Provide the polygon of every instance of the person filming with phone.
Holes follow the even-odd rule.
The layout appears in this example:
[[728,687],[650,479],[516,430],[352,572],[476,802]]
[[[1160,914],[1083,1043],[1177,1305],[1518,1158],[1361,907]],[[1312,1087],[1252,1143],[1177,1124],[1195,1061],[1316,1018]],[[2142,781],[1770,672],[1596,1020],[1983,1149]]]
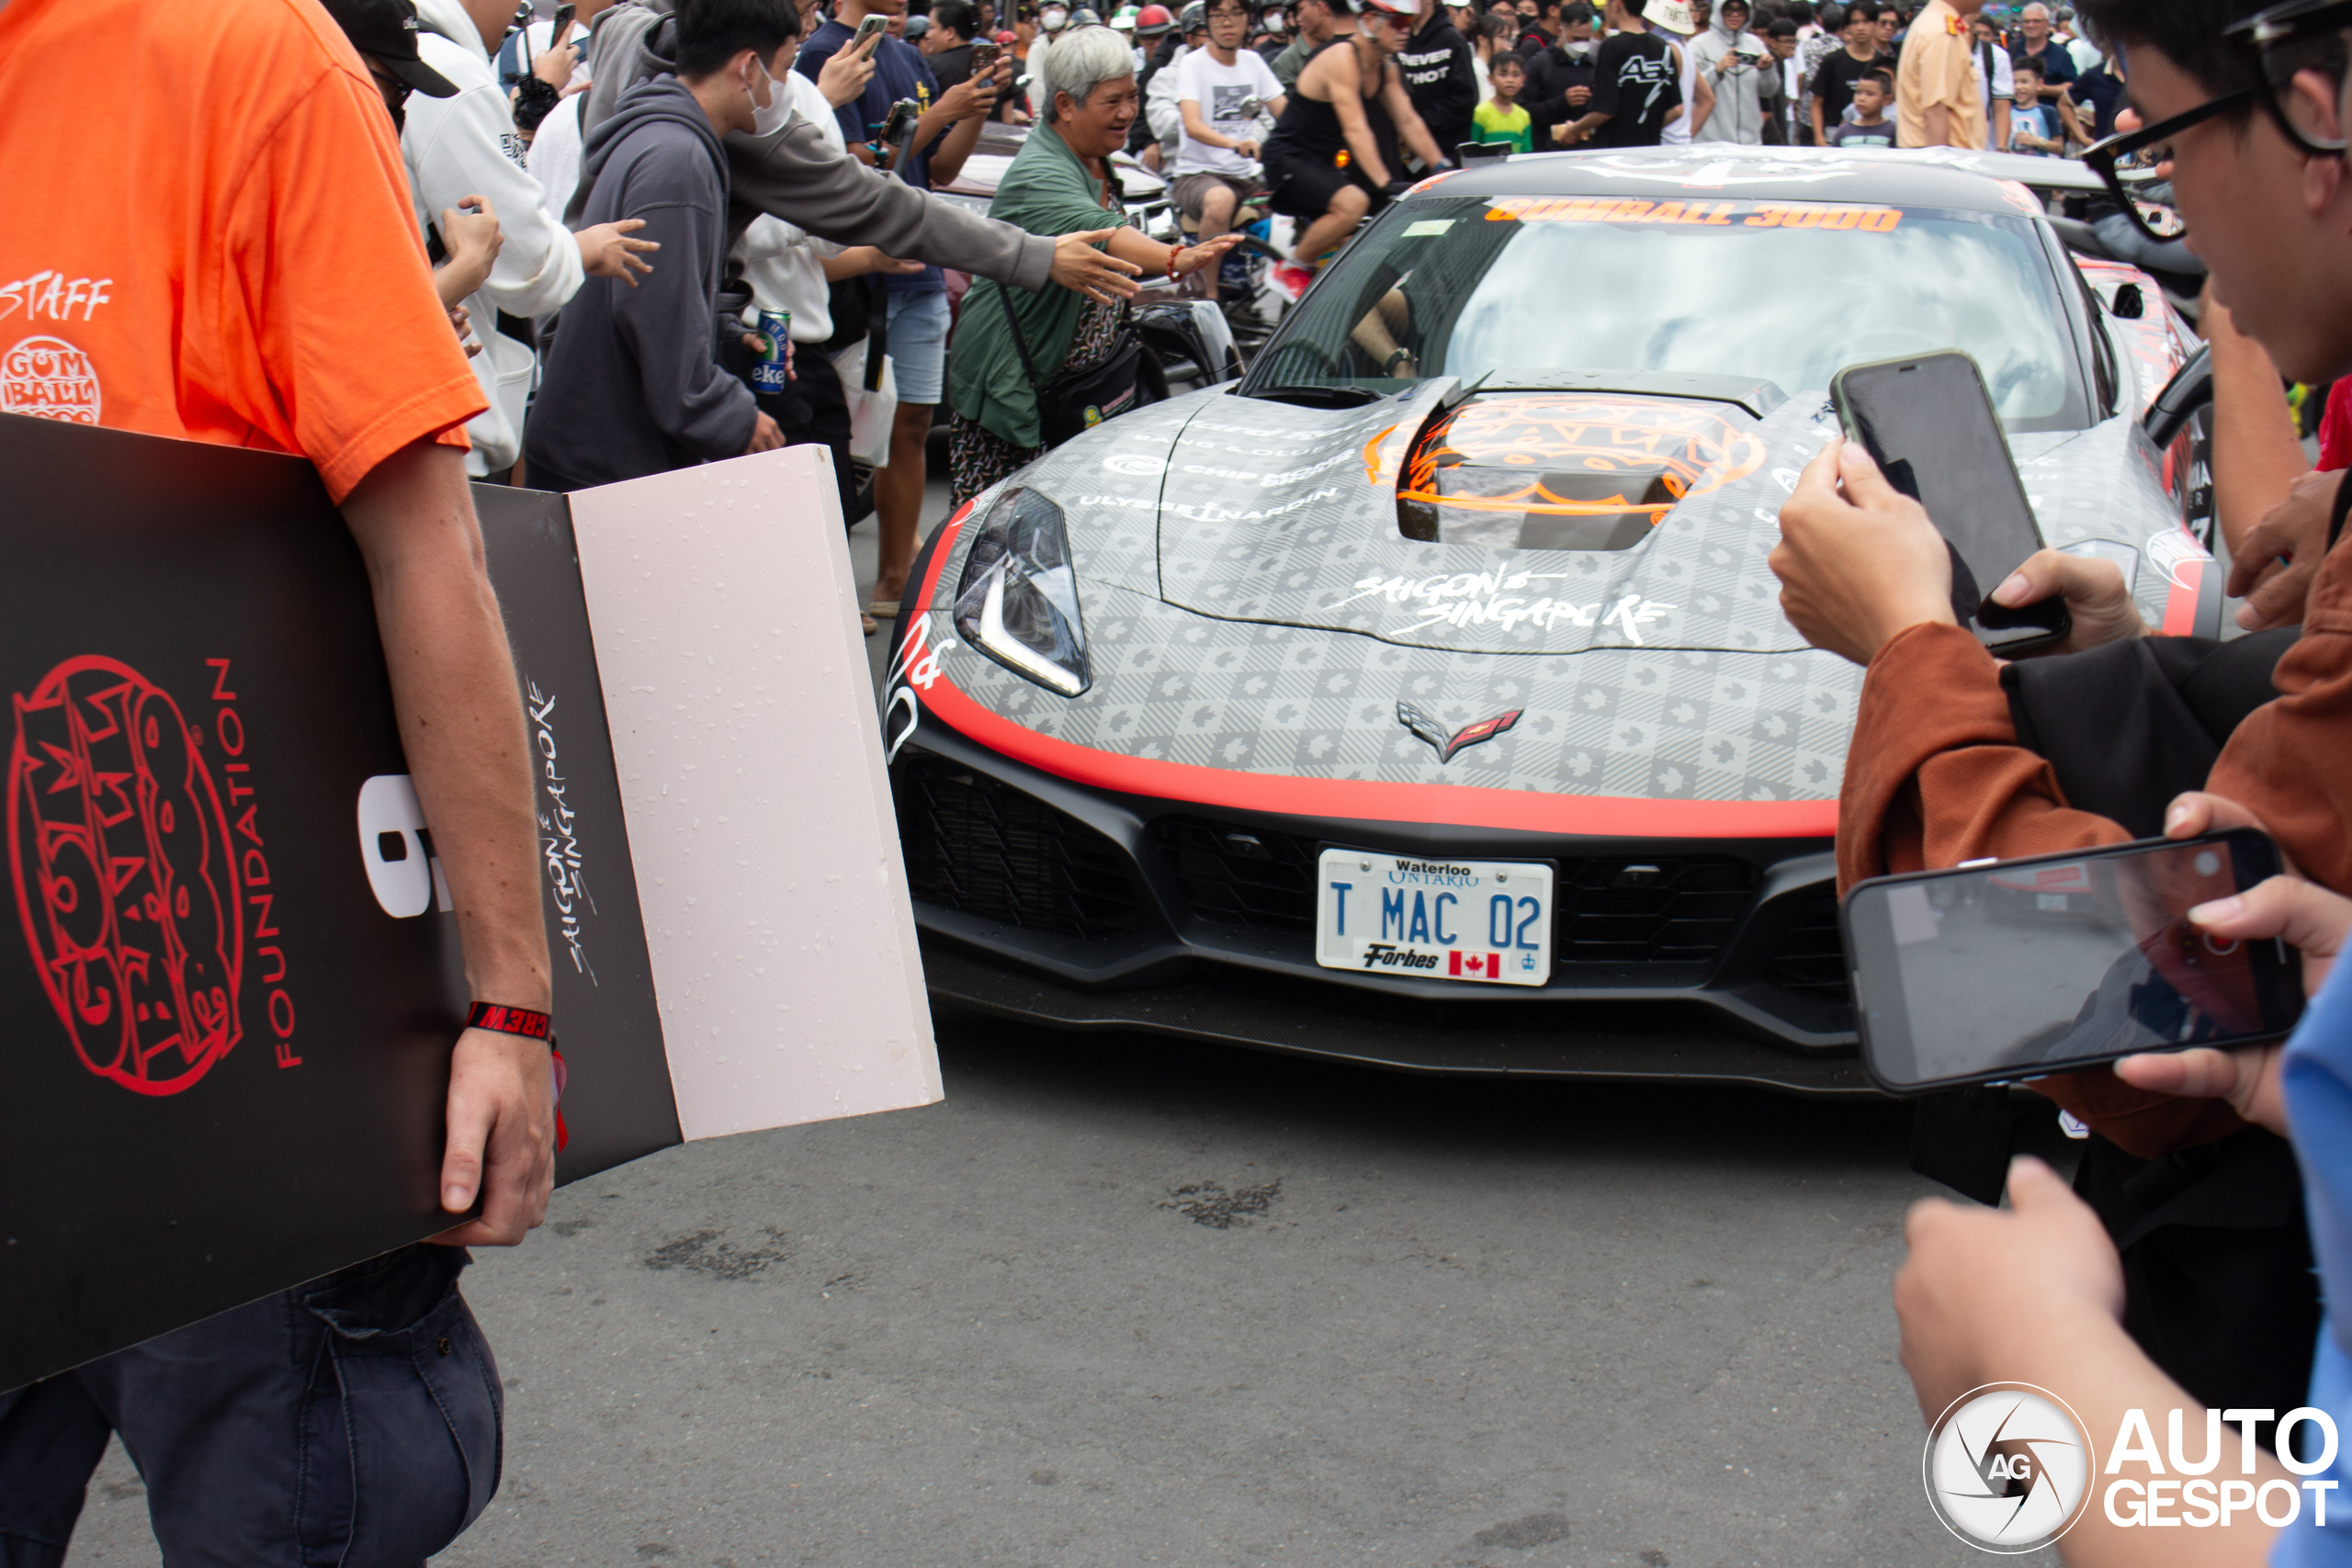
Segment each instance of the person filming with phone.
[[[2352,558],[2331,547],[2312,581],[2300,631],[2197,649],[2177,639],[2147,639],[2114,565],[2042,551],[1992,589],[2004,608],[2063,599],[2077,659],[2001,664],[1952,613],[1948,547],[1928,510],[1908,499],[1852,444],[1832,440],[1806,468],[1781,515],[1782,541],[1772,556],[1786,614],[1809,641],[1867,666],[1841,797],[1838,849],[1841,886],[1886,872],[2096,848],[2157,832],[2182,840],[2219,828],[2260,828],[2304,878],[2337,893],[2352,887]],[[1988,1292],[2018,1284],[2017,1270],[1986,1267],[1988,1239],[1998,1237],[2029,1270],[2060,1246],[2074,1258],[2052,1274],[2064,1301],[2038,1284],[2004,1296],[1997,1316],[2031,1325],[2040,1348],[2079,1330],[2067,1353],[2081,1369],[2098,1358],[2115,1385],[2162,1376],[2119,1343],[2118,1320],[2200,1404],[2285,1408],[2300,1381],[2277,1398],[2233,1398],[2213,1378],[2280,1379],[2308,1350],[2315,1301],[2295,1302],[2296,1271],[2282,1247],[2252,1270],[2175,1252],[2166,1273],[2145,1267],[2152,1236],[2125,1247],[2120,1263],[2098,1231],[2130,1216],[2123,1174],[2185,1150],[2183,1171],[2210,1173],[2264,1160],[2258,1098],[2217,1092],[2193,1054],[2056,1075],[2033,1084],[2092,1127],[2078,1202],[2046,1173],[2026,1167],[2010,1181],[2015,1217],[1926,1212],[1913,1220],[1914,1261],[1899,1292],[1909,1365],[1925,1405],[1939,1409],[1948,1383],[1998,1350],[2006,1377],[2031,1377],[2024,1346],[2000,1347]],[[2214,295],[2290,378],[2318,381],[2352,370],[2352,182],[2346,178],[2343,128],[2341,17],[2324,28],[2315,69],[2251,45],[2244,0],[2191,0],[2153,8],[2123,0],[2086,0],[2084,23],[2130,64],[2130,95],[2144,125],[2089,156],[2129,211],[2114,161],[2143,147],[2164,148],[2190,245],[2210,267]],[[2183,780],[2135,725],[2161,703],[2167,660],[2240,658],[2276,658],[2244,714],[2202,741],[2213,758],[2204,780]],[[2018,739],[2037,691],[2063,705],[2076,752],[2105,745],[2111,758],[2056,764]],[[2290,922],[2258,886],[2209,926],[2219,941],[2281,934]],[[2135,1562],[2092,1518],[2066,1540],[2069,1562]],[[2341,1005],[2322,995],[2298,1036],[2342,1047]],[[2233,1227],[2255,1225],[2241,1197],[2217,1209]],[[2319,1265],[2342,1267],[2323,1226]],[[2296,1213],[2301,1194],[2290,1161],[2282,1179]],[[2311,1170],[2313,1190],[2332,1191],[2329,1171]],[[2157,782],[2188,791],[2165,804]],[[2289,938],[2309,953],[2310,926]]]
[[1692,141],[1757,145],[1762,143],[1765,117],[1761,96],[1765,72],[1778,65],[1768,65],[1769,51],[1756,34],[1747,30],[1751,11],[1745,0],[1723,0],[1706,31],[1690,46],[1714,95],[1714,109],[1693,133]]

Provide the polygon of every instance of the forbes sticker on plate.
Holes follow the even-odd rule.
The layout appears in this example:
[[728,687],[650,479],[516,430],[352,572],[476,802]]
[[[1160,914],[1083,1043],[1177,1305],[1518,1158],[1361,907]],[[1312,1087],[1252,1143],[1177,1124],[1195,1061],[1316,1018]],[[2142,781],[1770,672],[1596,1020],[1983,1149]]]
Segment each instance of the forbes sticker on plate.
[[1554,872],[1549,863],[1428,859],[1327,848],[1318,856],[1317,961],[1322,966],[1402,976],[1542,987],[1549,978]]

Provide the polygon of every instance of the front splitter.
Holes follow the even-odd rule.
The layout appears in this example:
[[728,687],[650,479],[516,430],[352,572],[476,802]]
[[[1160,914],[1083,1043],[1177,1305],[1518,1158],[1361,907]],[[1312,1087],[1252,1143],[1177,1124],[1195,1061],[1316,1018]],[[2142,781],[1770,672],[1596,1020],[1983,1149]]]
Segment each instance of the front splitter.
[[1674,1032],[1610,1029],[1526,1030],[1473,1021],[1429,1022],[1407,1016],[1350,1016],[1304,999],[1197,980],[1157,987],[1088,991],[981,960],[940,942],[922,942],[926,983],[933,1002],[1073,1032],[1125,1030],[1317,1057],[1360,1066],[1436,1074],[1635,1082],[1684,1082],[1748,1087],[1824,1098],[1884,1098],[1870,1081],[1857,1055],[1803,1055],[1712,1031],[1700,1021]]

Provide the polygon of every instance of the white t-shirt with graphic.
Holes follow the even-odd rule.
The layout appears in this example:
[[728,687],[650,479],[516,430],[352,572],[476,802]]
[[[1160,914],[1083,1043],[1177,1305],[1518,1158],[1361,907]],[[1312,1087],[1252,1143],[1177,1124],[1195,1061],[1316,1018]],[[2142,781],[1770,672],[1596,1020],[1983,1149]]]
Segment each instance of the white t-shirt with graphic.
[[[1220,64],[1212,51],[1205,48],[1189,52],[1174,68],[1178,73],[1176,98],[1197,102],[1201,117],[1212,130],[1231,140],[1257,140],[1260,134],[1256,116],[1242,113],[1242,104],[1253,97],[1267,105],[1284,92],[1263,56],[1250,48],[1237,51],[1233,65]],[[1259,166],[1235,151],[1209,145],[1184,135],[1171,174],[1176,176],[1199,173],[1213,173],[1241,178],[1255,177]]]

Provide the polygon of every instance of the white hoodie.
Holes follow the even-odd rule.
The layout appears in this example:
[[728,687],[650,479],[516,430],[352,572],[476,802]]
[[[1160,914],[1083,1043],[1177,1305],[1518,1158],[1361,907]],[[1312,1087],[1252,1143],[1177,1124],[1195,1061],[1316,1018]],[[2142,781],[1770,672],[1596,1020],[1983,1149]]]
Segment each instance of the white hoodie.
[[458,0],[418,0],[420,58],[460,90],[446,100],[414,93],[408,100],[401,143],[420,228],[437,223],[440,213],[471,194],[485,197],[499,218],[503,243],[486,284],[463,302],[483,351],[469,361],[491,407],[466,426],[473,448],[468,457],[468,471],[478,476],[510,468],[521,452],[520,433],[535,366],[534,348],[497,331],[498,312],[526,319],[553,312],[570,299],[584,280],[578,243],[548,207],[545,191],[522,165],[524,147],[496,75],[494,60]]

